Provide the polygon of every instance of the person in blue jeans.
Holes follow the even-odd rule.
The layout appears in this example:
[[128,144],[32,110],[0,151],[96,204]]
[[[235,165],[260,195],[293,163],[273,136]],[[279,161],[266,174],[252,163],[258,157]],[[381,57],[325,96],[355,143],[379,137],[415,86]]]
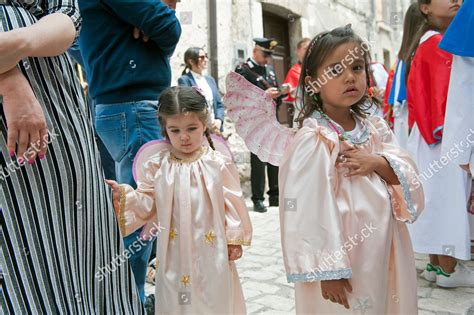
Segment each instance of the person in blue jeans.
[[[161,132],[157,116],[157,99],[161,92],[171,85],[171,71],[169,60],[175,49],[181,34],[181,27],[173,9],[176,1],[168,0],[163,2],[154,0],[130,1],[102,0],[78,0],[82,18],[82,26],[79,43],[89,84],[89,92],[95,105],[95,129],[115,163],[116,179],[119,183],[124,183],[136,187],[132,172],[133,159],[139,148],[148,141],[162,138]],[[124,238],[124,244],[132,254],[129,260],[142,301],[145,301],[144,287],[148,260],[152,249],[153,240],[137,242],[143,226],[130,235]]]
[[[115,162],[110,155],[110,154],[100,138],[98,137],[94,127],[94,136],[99,152],[102,167],[105,178],[108,179],[116,180],[115,169]],[[82,67],[82,72],[84,73],[84,64],[82,56],[80,50],[79,45],[76,40],[68,50],[68,54],[72,57],[74,61]],[[91,115],[93,121],[95,121],[95,109],[93,101],[91,98],[89,93],[87,93],[85,99]],[[87,77],[85,73],[84,75],[87,83]]]

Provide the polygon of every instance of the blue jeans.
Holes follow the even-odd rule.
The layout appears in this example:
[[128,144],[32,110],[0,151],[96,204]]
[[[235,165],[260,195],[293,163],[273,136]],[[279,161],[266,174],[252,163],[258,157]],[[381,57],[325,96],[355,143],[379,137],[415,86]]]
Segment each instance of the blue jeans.
[[[129,258],[129,263],[132,269],[134,275],[135,281],[139,294],[142,303],[145,303],[145,284],[146,274],[148,263],[153,247],[153,240],[147,241],[138,239],[143,228],[143,226],[131,234],[123,238],[125,248],[131,253],[132,253]],[[142,243],[145,246],[141,246]],[[138,246],[139,250],[136,250]]]
[[[144,100],[144,101],[110,104],[95,104],[95,125],[97,133],[115,162],[115,166],[117,182],[128,184],[136,189],[136,184],[133,178],[132,167],[134,157],[141,146],[147,142],[162,138],[161,131],[158,120],[157,113],[157,101],[152,101]],[[142,301],[146,300],[145,299],[144,287],[148,261],[152,250],[153,239],[148,241],[140,241],[146,244],[137,251],[131,246],[138,238],[142,228],[141,228],[124,238],[125,248],[129,248],[132,254],[129,260]]]
[[94,136],[99,152],[101,162],[105,178],[105,179],[116,180],[115,171],[115,162],[110,155],[107,149],[101,139],[97,134],[95,126],[95,107],[94,103],[89,94],[87,96],[87,102],[89,109],[91,113],[92,119],[94,122]]

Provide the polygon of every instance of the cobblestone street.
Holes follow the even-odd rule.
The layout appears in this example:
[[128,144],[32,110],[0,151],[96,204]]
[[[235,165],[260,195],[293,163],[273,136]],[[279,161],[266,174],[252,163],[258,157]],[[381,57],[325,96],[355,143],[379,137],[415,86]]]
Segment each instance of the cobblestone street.
[[[283,263],[280,240],[278,207],[268,208],[268,212],[263,214],[249,211],[253,226],[253,236],[252,247],[244,248],[245,252],[241,260],[237,264],[246,300],[248,314],[295,314],[294,295],[293,285],[287,283]],[[420,315],[452,315],[457,314],[469,315],[474,314],[474,288],[448,289],[442,289],[418,277],[418,303]],[[418,254],[416,262],[418,274],[420,274],[427,262],[427,256]],[[154,292],[153,286],[147,284],[147,295]],[[470,261],[467,266],[474,267],[474,261]],[[247,202],[250,210],[252,202]]]

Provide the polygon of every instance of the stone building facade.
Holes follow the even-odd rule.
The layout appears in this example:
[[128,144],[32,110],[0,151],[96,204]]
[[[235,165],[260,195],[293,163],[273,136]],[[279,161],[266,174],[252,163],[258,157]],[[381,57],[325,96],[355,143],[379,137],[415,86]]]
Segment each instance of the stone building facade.
[[[251,38],[272,35],[272,30],[278,25],[278,34],[288,39],[284,47],[279,47],[281,54],[275,57],[285,59],[283,71],[296,61],[295,51],[296,43],[303,37],[312,37],[322,31],[345,25],[350,23],[355,31],[369,42],[372,48],[372,58],[388,68],[394,63],[401,39],[403,16],[411,1],[407,0],[182,0],[178,3],[176,12],[183,29],[182,37],[172,58],[173,77],[175,81],[179,77],[184,66],[183,56],[186,49],[191,46],[203,47],[208,53],[211,60],[209,73],[218,78],[220,90],[224,93],[224,79],[226,74],[234,69],[235,65],[252,53],[253,43]],[[213,19],[212,10],[216,13]],[[216,36],[212,36],[213,31]]]
[[[202,47],[208,54],[210,59],[208,73],[216,78],[221,92],[225,93],[225,76],[239,63],[247,59],[252,53],[254,37],[275,37],[280,43],[274,56],[274,64],[279,82],[283,80],[286,72],[296,60],[295,52],[297,42],[304,37],[311,38],[323,31],[350,24],[354,30],[370,44],[373,60],[383,64],[388,70],[395,61],[401,40],[404,13],[410,4],[411,0],[182,0],[178,3],[176,13],[182,25],[182,37],[171,60],[174,84],[184,68],[183,54],[187,48],[193,46]],[[249,153],[240,137],[235,133],[232,122],[226,119],[224,136],[227,136],[241,175],[242,187],[246,196],[250,196],[250,162]]]

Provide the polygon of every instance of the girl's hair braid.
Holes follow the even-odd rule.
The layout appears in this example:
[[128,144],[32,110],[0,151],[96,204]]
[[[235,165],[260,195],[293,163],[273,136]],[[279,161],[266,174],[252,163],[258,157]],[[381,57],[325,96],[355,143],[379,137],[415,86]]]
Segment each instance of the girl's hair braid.
[[209,143],[210,147],[214,150],[215,150],[215,147],[212,139],[211,136],[209,129],[210,128],[206,128],[205,133],[205,135]]

